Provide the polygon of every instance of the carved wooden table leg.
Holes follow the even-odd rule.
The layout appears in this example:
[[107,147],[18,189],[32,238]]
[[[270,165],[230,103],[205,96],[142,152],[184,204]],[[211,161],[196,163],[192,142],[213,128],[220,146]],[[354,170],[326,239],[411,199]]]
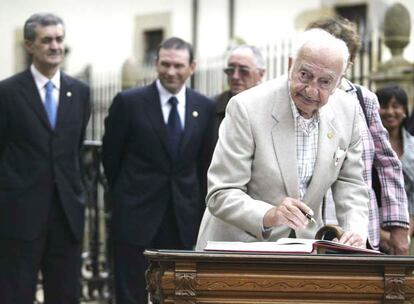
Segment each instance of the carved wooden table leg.
[[174,303],[179,304],[196,304],[196,263],[177,262],[175,265],[175,299]]
[[160,263],[157,265],[158,267],[153,266],[157,263],[151,263],[148,269],[146,270],[145,275],[146,280],[147,284],[147,287],[146,287],[151,299],[152,304],[162,304],[164,299],[163,292],[160,287],[161,286],[162,286],[161,282],[163,273],[162,267]]
[[400,304],[404,303],[405,297],[405,291],[404,287],[405,281],[405,269],[401,267],[385,267],[384,274],[385,281],[384,282],[385,286],[384,287],[384,304]]

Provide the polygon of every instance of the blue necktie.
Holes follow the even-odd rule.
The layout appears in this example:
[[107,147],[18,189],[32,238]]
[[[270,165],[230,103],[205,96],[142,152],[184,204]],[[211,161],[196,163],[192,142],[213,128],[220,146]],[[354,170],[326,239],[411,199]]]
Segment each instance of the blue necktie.
[[53,90],[54,86],[52,82],[48,81],[45,86],[46,88],[45,103],[45,107],[52,129],[54,129],[55,128],[57,111],[57,104],[54,98],[53,94]]
[[182,130],[182,128],[180,118],[177,109],[177,105],[178,101],[175,96],[173,96],[167,101],[170,103],[171,107],[170,113],[169,113],[167,129],[168,129],[168,141],[170,150],[173,157],[174,158],[176,157],[180,141]]

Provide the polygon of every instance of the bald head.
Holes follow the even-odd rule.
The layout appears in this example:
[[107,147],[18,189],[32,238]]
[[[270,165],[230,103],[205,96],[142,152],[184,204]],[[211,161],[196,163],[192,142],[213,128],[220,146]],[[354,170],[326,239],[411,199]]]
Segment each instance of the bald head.
[[322,52],[330,54],[332,58],[342,61],[342,69],[341,74],[345,72],[348,63],[349,57],[349,53],[348,48],[344,41],[335,37],[329,33],[324,30],[320,29],[314,28],[301,33],[292,50],[291,59],[293,61],[297,58],[300,53],[305,53],[311,50],[314,52]]
[[290,94],[300,114],[306,118],[310,118],[323,106],[327,103],[330,95],[334,92],[340,81],[346,68],[349,55],[347,47],[345,43],[326,32],[318,29],[313,29],[304,33],[292,54],[289,64],[289,84]]

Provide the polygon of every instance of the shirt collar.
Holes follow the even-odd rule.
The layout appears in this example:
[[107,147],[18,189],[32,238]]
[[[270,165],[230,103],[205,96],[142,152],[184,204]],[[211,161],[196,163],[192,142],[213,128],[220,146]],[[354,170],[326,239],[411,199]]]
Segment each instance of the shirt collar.
[[297,108],[292,99],[293,98],[290,98],[291,110],[292,108],[293,115],[295,119],[295,121],[297,120],[300,115],[300,114]]
[[49,80],[51,81],[55,88],[60,89],[60,70],[57,70],[57,71],[54,76],[50,79],[49,79],[39,72],[36,67],[32,64],[31,63],[30,70],[31,72],[35,81],[37,88],[40,90],[44,88],[46,84]]
[[[299,119],[309,121],[309,119],[305,119],[305,118],[301,116],[292,98],[289,93],[291,107],[295,121],[296,121]],[[320,114],[318,109],[310,119],[311,123],[317,124],[318,122],[319,124]]]
[[173,96],[177,98],[179,107],[180,106],[185,106],[186,98],[186,89],[185,85],[183,85],[179,92],[175,95],[168,91],[161,83],[159,79],[156,80],[156,85],[159,93],[161,104],[163,107],[167,104],[169,99]]

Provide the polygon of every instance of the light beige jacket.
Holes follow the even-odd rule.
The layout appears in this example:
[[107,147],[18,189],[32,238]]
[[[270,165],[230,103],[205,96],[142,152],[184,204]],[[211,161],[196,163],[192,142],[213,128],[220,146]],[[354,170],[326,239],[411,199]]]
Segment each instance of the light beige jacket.
[[[220,128],[218,141],[208,173],[208,182],[207,207],[200,227],[196,249],[202,250],[208,240],[223,241],[252,241],[273,240],[288,236],[291,230],[288,226],[274,227],[269,237],[264,240],[263,233],[263,217],[268,210],[282,202],[285,197],[299,198],[296,152],[295,126],[290,101],[287,76],[282,76],[241,93],[231,99],[226,110],[226,116]],[[357,100],[340,90],[336,90],[325,106],[320,109],[318,151],[313,176],[303,200],[314,211],[317,224],[310,223],[307,227],[296,231],[297,238],[314,238],[316,231],[323,225],[321,200],[331,186],[332,187],[339,224],[346,230],[356,232],[366,240],[368,221],[368,192],[362,177],[361,142]]]

